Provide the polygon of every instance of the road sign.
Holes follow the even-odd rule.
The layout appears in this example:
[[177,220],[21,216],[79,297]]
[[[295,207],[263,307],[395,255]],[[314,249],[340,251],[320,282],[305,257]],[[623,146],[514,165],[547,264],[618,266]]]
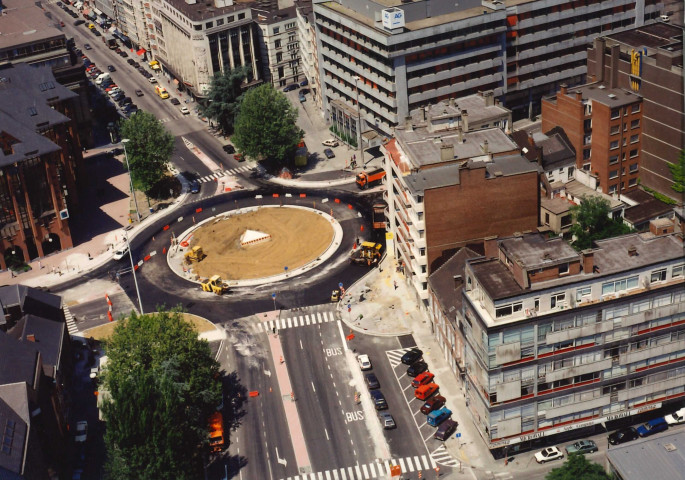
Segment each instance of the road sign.
[[351,304],[349,304],[347,305],[348,313],[351,312]]
[[276,293],[272,293],[272,295],[271,295],[274,300],[276,297]]
[[339,288],[343,288],[343,283],[341,282],[338,284]]
[[284,269],[287,273],[288,268],[286,265],[284,268]]
[[455,438],[459,438],[461,437],[461,433],[456,433]]

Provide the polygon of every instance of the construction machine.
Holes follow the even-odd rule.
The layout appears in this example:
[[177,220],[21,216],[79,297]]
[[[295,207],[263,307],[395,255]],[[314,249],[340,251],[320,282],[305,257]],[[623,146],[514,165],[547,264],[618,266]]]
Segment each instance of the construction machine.
[[381,254],[382,244],[371,242],[362,242],[359,249],[354,251],[350,257],[350,261],[355,264],[360,265],[374,266],[378,264],[381,258]]
[[199,262],[207,256],[204,254],[201,246],[195,246],[183,255],[186,263],[190,264],[194,262]]
[[379,168],[372,171],[364,171],[359,173],[356,178],[356,183],[360,189],[366,189],[375,185],[383,181],[385,177],[386,173],[384,168]]
[[200,279],[203,291],[208,292],[212,292],[218,295],[221,295],[229,291],[230,285],[222,280],[219,275],[215,275],[208,279]]
[[216,411],[210,416],[208,421],[209,425],[209,442],[210,448],[213,453],[220,452],[224,447],[225,443],[224,438],[223,417],[220,411]]

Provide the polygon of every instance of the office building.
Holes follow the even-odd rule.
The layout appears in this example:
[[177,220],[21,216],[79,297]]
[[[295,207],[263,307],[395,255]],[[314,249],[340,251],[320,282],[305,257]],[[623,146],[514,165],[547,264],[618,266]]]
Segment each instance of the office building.
[[300,63],[299,39],[297,27],[297,16],[295,7],[269,11],[254,6],[252,13],[258,28],[258,38],[261,54],[261,65],[263,69],[264,81],[269,82],[277,89],[293,83],[298,83],[305,78]]
[[530,447],[532,441],[577,430],[579,435],[594,425],[660,408],[685,397],[685,304],[683,238],[653,225],[649,232],[631,234],[597,241],[594,248],[578,253],[559,237],[547,240],[540,233],[486,241],[484,257],[466,260],[463,277],[462,322],[457,330],[463,334],[465,385],[470,412],[481,436],[491,449]]
[[313,6],[311,0],[300,0],[295,2],[297,13],[298,31],[302,72],[308,81],[308,88],[311,94],[310,98],[320,109],[321,105],[321,91],[319,75],[318,56]]

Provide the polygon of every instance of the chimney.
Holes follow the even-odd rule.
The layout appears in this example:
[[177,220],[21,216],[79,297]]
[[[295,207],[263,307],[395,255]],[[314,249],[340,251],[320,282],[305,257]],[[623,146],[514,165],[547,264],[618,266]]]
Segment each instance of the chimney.
[[455,105],[455,101],[454,97],[450,97],[449,100],[449,106],[454,107]]
[[628,247],[628,255],[632,257],[634,256],[638,256],[639,254],[635,245]]
[[597,82],[602,82],[604,79],[605,57],[605,46],[606,42],[604,38],[599,37],[594,40],[595,58],[595,74]]
[[36,339],[34,334],[30,334],[26,336],[26,340],[30,342],[36,342]]
[[422,108],[423,120],[425,121],[427,120],[428,112],[428,106],[426,106]]
[[494,92],[491,90],[488,91],[483,93],[483,96],[485,100],[485,106],[493,106],[494,104]]
[[413,132],[412,116],[406,116],[405,119],[405,131],[409,132]]
[[619,65],[620,59],[620,48],[618,44],[610,46],[610,51],[611,52],[610,59],[610,63],[609,67],[610,71],[609,80],[609,87],[613,89],[618,87],[618,77],[620,73],[620,69]]
[[469,131],[468,122],[468,114],[467,110],[462,110],[461,115],[462,113],[462,120],[463,130],[464,132],[468,132]]
[[461,288],[463,284],[463,277],[460,275],[455,275],[453,276],[455,291]]
[[528,135],[528,144],[530,145],[531,149],[535,149],[536,148],[536,144],[532,132],[529,132]]
[[464,143],[463,134],[463,130],[461,125],[458,125],[457,130],[458,142],[459,144],[463,144]]
[[487,154],[489,151],[488,141],[486,138],[483,142],[482,149],[483,149],[483,153]]
[[567,93],[567,84],[563,83],[560,86],[560,94],[562,95],[566,95]]
[[582,251],[582,268],[585,273],[594,273],[594,249],[586,249]]
[[488,258],[498,258],[498,252],[499,248],[498,247],[497,236],[485,237],[483,241],[484,249],[484,255]]
[[582,101],[583,96],[581,91],[576,90],[575,93],[575,100],[579,102],[583,102]]
[[454,159],[454,145],[452,144],[442,144],[440,148],[440,159],[442,162],[446,161],[450,161]]

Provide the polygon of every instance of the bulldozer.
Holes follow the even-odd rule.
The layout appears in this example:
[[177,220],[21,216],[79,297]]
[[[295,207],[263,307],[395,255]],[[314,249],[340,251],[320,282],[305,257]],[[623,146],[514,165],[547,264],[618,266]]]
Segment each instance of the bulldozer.
[[230,287],[228,283],[224,282],[219,275],[215,275],[208,279],[201,279],[202,290],[206,292],[212,292],[218,295],[222,295],[228,291]]
[[199,262],[207,256],[204,254],[201,246],[195,246],[190,250],[184,254],[184,259],[186,263],[190,264],[194,262]]
[[360,249],[353,252],[350,258],[351,262],[357,265],[365,265],[370,267],[377,265],[381,258],[381,254],[382,244],[371,242],[361,242]]

